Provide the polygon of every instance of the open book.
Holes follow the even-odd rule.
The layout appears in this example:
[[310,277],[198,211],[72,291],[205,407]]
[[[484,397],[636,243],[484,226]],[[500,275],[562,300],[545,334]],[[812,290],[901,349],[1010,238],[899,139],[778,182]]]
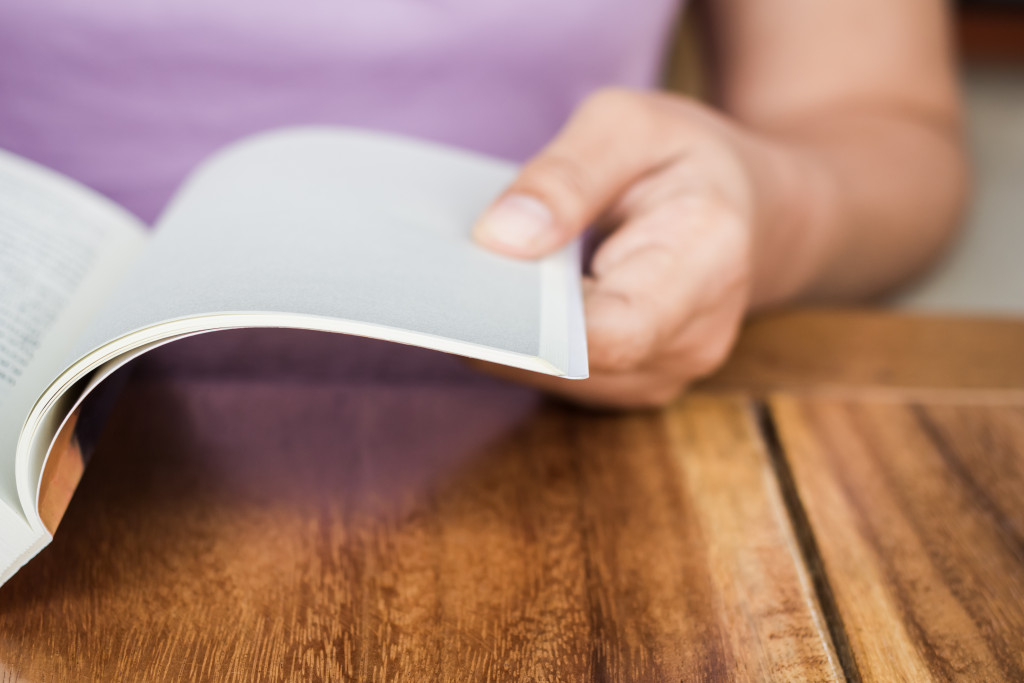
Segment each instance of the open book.
[[507,163],[427,143],[361,131],[325,128],[296,128],[267,133],[242,141],[211,157],[190,176],[150,234],[138,220],[108,200],[66,178],[13,155],[0,152],[0,584],[50,541],[84,467],[73,430],[83,398],[125,363],[152,348],[190,335],[238,327],[290,327],[352,334],[405,343],[568,378],[587,376],[578,244],[537,262],[517,260],[490,253],[471,242],[470,229],[477,216],[514,176],[515,168]]

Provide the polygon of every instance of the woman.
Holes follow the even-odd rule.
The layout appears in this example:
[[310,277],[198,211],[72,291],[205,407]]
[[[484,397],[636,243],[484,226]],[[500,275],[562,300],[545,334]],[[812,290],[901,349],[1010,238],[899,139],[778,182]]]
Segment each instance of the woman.
[[592,378],[574,383],[514,375],[584,403],[623,406],[662,404],[724,360],[746,312],[790,301],[862,299],[894,286],[925,266],[948,241],[965,197],[965,176],[959,110],[943,3],[938,0],[775,0],[716,0],[708,5],[719,107],[651,91],[677,8],[672,0],[362,1],[305,0],[291,3],[185,0],[175,2],[7,0],[0,6],[0,145],[81,179],[150,219],[188,170],[208,153],[237,137],[276,125],[316,122],[360,125],[412,134],[528,162],[508,192],[480,219],[474,235],[483,246],[520,258],[534,258],[555,249],[593,223],[611,232],[596,252],[585,290]]

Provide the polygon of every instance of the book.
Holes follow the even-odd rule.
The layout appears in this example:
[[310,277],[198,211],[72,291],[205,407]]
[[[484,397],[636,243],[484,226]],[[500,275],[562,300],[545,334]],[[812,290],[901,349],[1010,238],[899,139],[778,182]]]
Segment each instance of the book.
[[212,155],[190,174],[151,230],[115,203],[59,174],[11,154],[0,151],[0,584],[50,542],[85,466],[76,431],[82,401],[126,363],[156,347],[191,335],[242,327],[288,327],[364,336],[413,345],[566,378],[584,378],[588,373],[578,242],[535,262],[504,257],[473,244],[470,230],[477,217],[517,174],[515,165],[460,150],[385,134],[343,128],[301,127],[271,131],[240,141]]

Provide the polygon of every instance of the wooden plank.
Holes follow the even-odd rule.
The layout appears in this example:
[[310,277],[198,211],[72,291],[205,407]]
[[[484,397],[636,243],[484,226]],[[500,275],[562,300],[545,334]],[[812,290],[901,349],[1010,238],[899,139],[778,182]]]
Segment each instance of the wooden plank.
[[119,406],[51,547],[0,590],[0,669],[5,681],[123,680],[256,681],[838,680],[831,645],[802,566],[755,422],[744,399],[722,396],[692,398],[669,411],[624,415],[599,414],[548,405],[529,418],[484,387],[371,387],[185,380],[133,384]]
[[977,318],[925,316],[867,310],[796,309],[757,317],[747,324],[727,365],[699,387],[706,390],[741,390],[764,394],[775,391],[850,394],[872,393],[927,398],[950,392],[961,399],[969,394],[999,399],[1024,399],[1024,319]]
[[1024,489],[1024,404],[917,404],[877,400],[779,396],[771,400],[772,413],[787,457],[796,493],[804,508],[825,577],[840,620],[857,670],[867,681],[979,680],[1024,681]]

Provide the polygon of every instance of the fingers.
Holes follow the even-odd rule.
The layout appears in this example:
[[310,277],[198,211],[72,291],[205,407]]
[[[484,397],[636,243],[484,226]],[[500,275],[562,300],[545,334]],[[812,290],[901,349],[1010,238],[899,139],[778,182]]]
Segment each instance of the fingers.
[[594,277],[585,280],[585,303],[591,372],[621,374],[662,366],[671,368],[678,381],[705,374],[722,362],[731,343],[733,333],[747,301],[748,290],[746,250],[747,231],[732,212],[715,201],[692,201],[684,195],[631,219],[599,248],[593,264]]
[[672,256],[655,248],[636,251],[628,256],[613,269],[594,280],[588,280],[584,298],[590,368],[592,372],[624,372],[638,367],[664,341],[678,315],[672,309],[675,297],[667,290],[673,284],[670,277]]
[[658,349],[664,349],[692,315],[705,279],[705,267],[699,262],[707,241],[696,243],[695,230],[677,201],[663,204],[645,213],[633,216],[598,248],[592,264],[593,277],[585,281],[585,308],[591,369],[597,371],[621,372],[633,369],[655,354]]
[[675,151],[662,133],[663,119],[654,100],[637,93],[609,90],[594,95],[583,104],[558,136],[522,169],[519,176],[506,191],[481,217],[474,229],[475,239],[484,246],[508,255],[523,258],[535,258],[554,251],[577,236],[635,181],[665,163]]
[[[536,387],[584,405],[607,408],[638,408],[664,406],[681,393],[690,382],[712,371],[723,362],[735,339],[736,326],[746,298],[730,292],[728,287],[699,285],[714,276],[729,282],[728,267],[718,260],[710,270],[706,270],[691,242],[679,242],[680,249],[666,243],[622,247],[627,252],[605,268],[597,279],[585,279],[585,299],[591,376],[585,380],[576,381],[488,364],[474,364],[493,374]],[[702,289],[719,290],[711,300],[705,300],[695,294]],[[697,283],[677,276],[679,272],[692,273]],[[624,237],[634,226],[629,224],[618,234]]]

